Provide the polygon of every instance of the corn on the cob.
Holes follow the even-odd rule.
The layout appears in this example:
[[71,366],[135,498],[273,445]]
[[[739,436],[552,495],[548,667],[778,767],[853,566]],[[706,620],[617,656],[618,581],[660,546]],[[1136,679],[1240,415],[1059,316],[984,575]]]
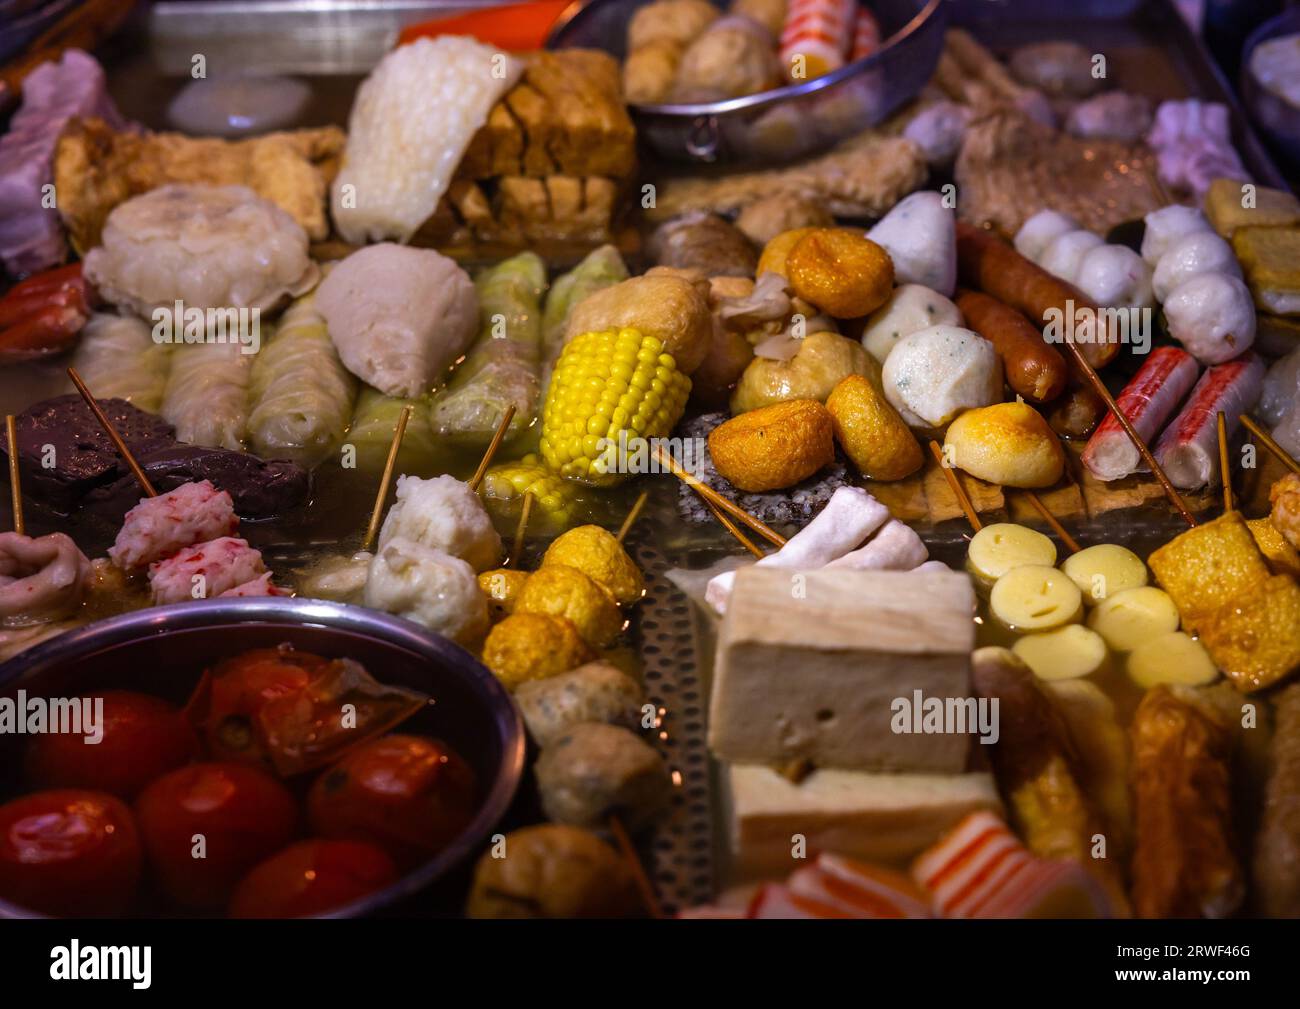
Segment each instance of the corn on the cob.
[[562,475],[600,486],[612,485],[622,479],[620,432],[627,442],[667,436],[682,415],[691,385],[661,341],[629,328],[616,331],[590,332],[575,337],[565,347],[554,371],[543,414],[541,453],[546,466]]
[[534,500],[529,527],[536,525],[566,528],[572,521],[580,501],[580,486],[546,469],[536,454],[528,454],[518,461],[504,463],[488,468],[480,489],[489,512],[509,518],[517,517],[525,495],[531,492]]

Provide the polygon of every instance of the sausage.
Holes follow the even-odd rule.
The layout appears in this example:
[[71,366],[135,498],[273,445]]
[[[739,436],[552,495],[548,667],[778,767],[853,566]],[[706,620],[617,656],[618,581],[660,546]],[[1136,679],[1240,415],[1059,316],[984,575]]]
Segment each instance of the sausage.
[[1106,407],[1102,399],[1089,387],[1080,385],[1071,388],[1055,405],[1048,418],[1049,426],[1061,437],[1072,440],[1082,439],[1090,435],[1106,413]]
[[[1021,255],[1006,242],[965,222],[956,223],[959,276],[964,284],[978,289],[1006,303],[1026,316],[1032,323],[1041,324],[1053,312],[1068,316],[1072,307],[1075,312],[1087,306],[1096,312],[1097,307],[1073,285],[1052,275]],[[1106,339],[1106,334],[1102,333],[1095,338],[1077,345],[1092,368],[1100,368],[1114,359],[1119,349],[1118,341]]]
[[964,290],[958,293],[956,303],[968,326],[993,344],[1003,362],[1007,382],[1015,393],[1034,403],[1045,403],[1058,397],[1064,389],[1067,373],[1066,362],[1059,352],[1045,343],[1041,331],[1022,314],[996,298],[976,291]]
[[1154,449],[1155,457],[1176,488],[1191,490],[1220,482],[1217,433],[1217,413],[1224,412],[1227,435],[1231,437],[1239,425],[1242,413],[1251,408],[1260,396],[1265,369],[1261,359],[1253,353],[1229,362],[1209,368],[1194,387],[1186,404],[1161,435]]
[[[1146,443],[1158,432],[1196,381],[1199,369],[1194,358],[1184,350],[1169,345],[1155,349],[1116,400],[1116,405]],[[1141,462],[1140,454],[1114,416],[1107,414],[1091,438],[1082,456],[1083,463],[1096,478],[1105,481],[1121,479],[1137,471]]]

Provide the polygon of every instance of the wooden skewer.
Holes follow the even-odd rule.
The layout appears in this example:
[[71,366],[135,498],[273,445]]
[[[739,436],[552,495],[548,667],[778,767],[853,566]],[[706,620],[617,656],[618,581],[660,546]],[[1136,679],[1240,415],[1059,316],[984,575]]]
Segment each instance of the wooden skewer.
[[786,543],[786,539],[758,519],[750,515],[738,506],[700,481],[684,469],[660,446],[655,446],[656,460],[666,469],[693,489],[708,503],[741,522],[779,548]]
[[1114,398],[1073,340],[1066,339],[1063,344],[1092,389],[1104,402],[1160,483],[1166,495],[1175,508],[1189,525],[1195,527],[1198,523],[1150,449],[1115,402]]
[[1225,514],[1234,511],[1233,493],[1231,483],[1231,475],[1229,465],[1229,449],[1225,415],[1224,411],[1218,411],[1216,420],[1221,482],[1222,480],[1224,506]]
[[99,423],[131,470],[147,496],[156,498],[157,492],[121,437],[86,386],[74,367],[69,366],[67,370],[68,375]]
[[370,520],[361,547],[362,551],[371,551],[379,531],[385,505],[393,477],[400,448],[409,420],[413,412],[413,407],[408,404],[403,407],[398,419],[380,482]]
[[639,517],[648,499],[648,492],[643,490],[639,495],[623,522],[616,537],[617,541],[622,544],[632,527]]
[[621,853],[631,869],[635,883],[645,906],[652,918],[660,919],[664,916],[653,886],[621,821],[617,816],[611,816],[609,823],[611,832]]
[[470,490],[477,491],[497,450],[504,439],[510,424],[516,412],[515,404],[510,404],[507,408],[503,417],[473,477],[469,483]]
[[512,549],[506,567],[516,567],[522,556],[527,525],[530,517],[534,497],[533,492],[530,490],[525,493],[522,504],[520,516],[517,524]]
[[1082,549],[1078,543],[1049,510],[1036,493],[1029,491],[1024,491],[1026,498],[1048,525],[1057,535],[1072,553],[1077,553]]
[[705,503],[713,515],[742,546],[755,557],[760,559],[766,556],[762,549],[755,545],[733,521],[723,512],[705,498]]
[[25,535],[25,528],[20,478],[16,422],[15,416],[10,414],[6,416],[6,427],[8,450],[9,473],[11,488],[14,531],[20,535]]
[[1241,418],[1242,423],[1252,435],[1294,473],[1300,476],[1300,463],[1284,449],[1249,415],[1243,414]]
[[982,523],[969,497],[960,482],[954,469],[946,465],[941,448],[933,438],[929,443],[930,451],[944,474],[951,488],[973,529],[978,533],[982,528]]

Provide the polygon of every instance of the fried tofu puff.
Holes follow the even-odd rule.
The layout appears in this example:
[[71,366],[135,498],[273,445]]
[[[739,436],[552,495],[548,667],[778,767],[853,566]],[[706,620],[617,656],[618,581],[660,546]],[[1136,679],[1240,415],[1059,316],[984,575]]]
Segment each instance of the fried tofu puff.
[[514,613],[501,620],[488,634],[483,648],[482,661],[510,691],[527,681],[544,679],[563,673],[594,659],[596,655],[584,641],[572,622],[562,617],[531,613]]
[[549,615],[566,618],[572,623],[586,643],[594,648],[608,647],[620,633],[624,620],[612,594],[580,570],[564,564],[549,564],[529,576],[518,596],[515,612]]
[[568,531],[554,541],[544,555],[541,567],[559,564],[576,568],[607,589],[620,605],[631,605],[640,600],[645,588],[643,575],[613,534],[597,525],[583,525]]

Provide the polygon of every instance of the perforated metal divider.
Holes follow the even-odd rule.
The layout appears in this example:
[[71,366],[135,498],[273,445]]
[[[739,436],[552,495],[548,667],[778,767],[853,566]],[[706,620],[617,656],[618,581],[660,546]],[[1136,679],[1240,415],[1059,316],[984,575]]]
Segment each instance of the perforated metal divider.
[[687,597],[667,579],[668,562],[654,546],[635,536],[630,548],[646,576],[647,591],[632,627],[641,659],[647,700],[658,708],[659,724],[653,739],[671,769],[676,786],[671,813],[657,821],[642,845],[642,857],[666,915],[712,899],[714,886],[714,868],[711,786],[705,726],[708,699],[699,667],[697,618]]

